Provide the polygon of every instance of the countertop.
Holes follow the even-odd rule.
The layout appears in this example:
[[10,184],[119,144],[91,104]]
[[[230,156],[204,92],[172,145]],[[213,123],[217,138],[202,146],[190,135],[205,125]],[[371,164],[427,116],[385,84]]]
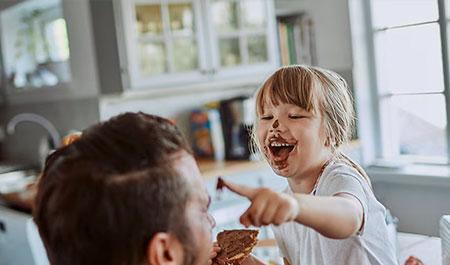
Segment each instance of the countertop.
[[[197,162],[201,173],[205,181],[215,178],[219,176],[228,176],[247,172],[251,171],[255,171],[262,170],[270,167],[263,161],[225,161],[203,160],[198,160]],[[10,205],[14,205],[26,211],[30,210],[35,192],[34,186],[31,186],[22,192],[18,192],[9,194],[0,194],[0,199],[4,205],[7,201]]]
[[228,176],[251,171],[256,171],[265,169],[269,169],[269,167],[265,161],[225,161],[203,160],[197,160],[198,165],[201,173],[204,179],[207,180],[220,176]]

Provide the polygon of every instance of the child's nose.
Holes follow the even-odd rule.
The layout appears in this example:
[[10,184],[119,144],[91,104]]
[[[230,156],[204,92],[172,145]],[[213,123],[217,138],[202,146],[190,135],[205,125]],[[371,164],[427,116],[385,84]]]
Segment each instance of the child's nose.
[[279,124],[279,122],[277,118],[272,125],[273,130],[274,129],[278,128]]
[[280,123],[278,119],[276,119],[272,124],[270,131],[272,132],[277,131],[279,131],[280,132],[285,130],[285,126],[284,125]]

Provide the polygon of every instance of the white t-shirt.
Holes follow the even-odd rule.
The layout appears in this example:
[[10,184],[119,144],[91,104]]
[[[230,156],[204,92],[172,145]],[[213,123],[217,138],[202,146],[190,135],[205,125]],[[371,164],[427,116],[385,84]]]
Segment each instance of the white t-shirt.
[[[288,260],[291,265],[350,265],[354,264],[361,265],[386,265],[397,264],[394,243],[388,240],[388,232],[385,219],[386,211],[383,205],[377,201],[367,181],[360,176],[356,169],[340,161],[330,163],[324,170],[318,181],[316,188],[311,194],[315,196],[332,196],[341,193],[347,193],[358,199],[362,204],[364,212],[364,225],[359,233],[346,239],[331,239],[323,236],[314,230],[295,222],[286,223],[279,226],[272,226],[273,231],[279,247],[280,255]],[[293,194],[292,190],[288,187],[285,192],[289,194]]]

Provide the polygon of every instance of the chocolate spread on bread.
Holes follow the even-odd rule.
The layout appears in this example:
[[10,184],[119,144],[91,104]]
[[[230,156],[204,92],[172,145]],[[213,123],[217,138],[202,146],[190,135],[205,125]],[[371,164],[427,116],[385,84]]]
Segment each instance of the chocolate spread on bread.
[[240,265],[243,260],[250,254],[257,241],[258,230],[241,229],[243,230],[227,230],[220,232],[217,236],[217,241],[221,249],[221,250],[213,261],[214,264],[221,265]]

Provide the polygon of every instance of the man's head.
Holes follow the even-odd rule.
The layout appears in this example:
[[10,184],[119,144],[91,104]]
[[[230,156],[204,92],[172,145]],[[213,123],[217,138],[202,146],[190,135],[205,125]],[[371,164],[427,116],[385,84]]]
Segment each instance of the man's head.
[[207,262],[211,241],[211,229],[214,224],[207,212],[208,196],[203,187],[199,172],[187,143],[176,127],[169,121],[160,117],[138,113],[127,113],[86,129],[81,138],[68,146],[58,150],[49,157],[38,187],[34,216],[50,260],[51,264],[168,264],[199,264]]

